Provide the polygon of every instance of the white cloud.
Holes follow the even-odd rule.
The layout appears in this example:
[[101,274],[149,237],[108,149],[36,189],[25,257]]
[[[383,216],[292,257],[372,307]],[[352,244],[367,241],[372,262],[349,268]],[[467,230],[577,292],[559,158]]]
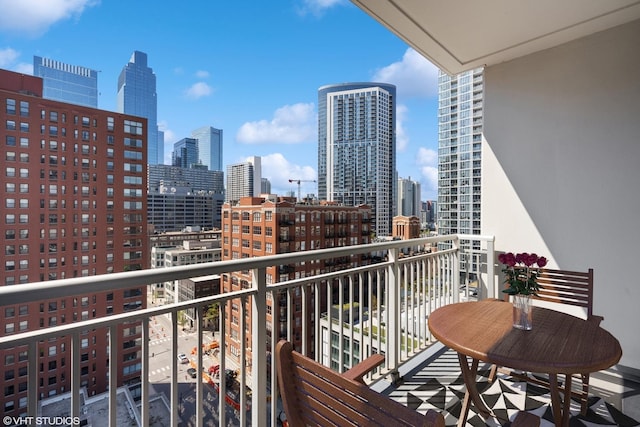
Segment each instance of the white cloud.
[[13,49],[9,48],[4,48],[6,49],[0,49],[0,67],[7,69],[19,56],[19,52]]
[[20,62],[13,67],[13,71],[18,72],[24,74],[33,75],[33,63],[28,63]]
[[417,158],[417,163],[420,164],[433,165],[437,165],[438,156],[437,158],[437,152],[431,149],[420,147],[418,151]]
[[188,98],[194,99],[198,99],[202,97],[211,95],[213,89],[207,83],[203,82],[197,82],[187,89],[185,93]]
[[400,62],[396,62],[378,70],[373,77],[374,81],[389,83],[396,85],[399,97],[435,97],[437,94],[437,86],[438,68],[412,48],[408,48]]
[[273,119],[269,121],[263,120],[252,122],[247,122],[241,126],[236,135],[236,141],[249,144],[272,143],[296,143],[307,142],[315,140],[317,130],[315,108],[313,103],[299,103],[292,105],[287,105],[276,110]]
[[201,79],[205,79],[209,78],[210,75],[208,71],[201,70],[197,70],[195,74],[197,78]]
[[315,16],[320,16],[327,10],[335,6],[347,4],[347,0],[302,0],[301,4],[297,7],[299,15],[306,15],[311,14]]
[[408,109],[405,105],[401,104],[396,104],[396,150],[399,152],[404,152],[407,147],[409,143],[409,137],[405,130],[404,125],[408,111]]
[[96,0],[48,0],[44,1],[40,0],[0,0],[0,30],[20,32],[30,34],[35,36],[44,33],[50,26],[59,21],[66,20],[73,17],[79,17],[87,7],[92,7],[100,2]]
[[[262,177],[270,180],[273,194],[284,195],[289,191],[294,191],[297,195],[297,183],[289,183],[288,179],[303,180],[317,180],[317,174],[315,169],[311,166],[304,166],[291,163],[280,153],[274,153],[261,157]],[[309,193],[317,194],[317,183],[308,182],[308,183],[303,182],[301,185],[301,194],[305,195]]]
[[431,149],[420,147],[416,156],[416,162],[420,169],[421,175],[421,183],[426,184],[426,188],[422,188],[423,194],[428,193],[432,193],[438,189],[438,170],[437,163],[438,159],[437,152]]

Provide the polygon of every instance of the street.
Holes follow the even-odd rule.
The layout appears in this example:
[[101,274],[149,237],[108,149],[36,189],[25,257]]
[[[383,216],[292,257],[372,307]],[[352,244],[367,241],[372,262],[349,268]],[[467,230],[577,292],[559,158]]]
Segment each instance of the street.
[[[192,363],[181,363],[171,353],[171,321],[167,314],[150,318],[150,332],[149,351],[150,355],[149,376],[149,383],[152,389],[152,393],[164,393],[166,397],[170,399],[171,368],[177,365],[178,373],[178,384],[179,416],[183,426],[195,425],[195,384],[198,378],[192,378],[186,371],[192,367]],[[218,426],[218,393],[210,384],[203,382],[203,404],[205,415],[204,425]],[[178,354],[183,353],[195,365],[197,356],[191,354],[193,349],[197,346],[197,338],[196,333],[178,328]],[[226,405],[226,418],[228,426],[239,426],[238,414],[232,406]],[[218,364],[218,359],[213,353],[208,355],[203,353],[203,368],[206,372],[210,367]],[[205,331],[203,337],[203,343],[208,344],[214,340],[211,332]],[[150,307],[153,303],[149,301]]]

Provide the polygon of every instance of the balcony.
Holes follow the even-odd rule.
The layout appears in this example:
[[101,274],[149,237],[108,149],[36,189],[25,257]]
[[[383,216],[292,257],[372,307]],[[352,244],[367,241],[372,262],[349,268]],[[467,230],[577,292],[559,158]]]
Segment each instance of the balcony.
[[[86,374],[86,364],[81,357],[81,342],[85,331],[103,328],[114,338],[119,324],[139,324],[141,394],[138,405],[129,415],[140,425],[147,426],[161,414],[157,406],[164,402],[166,425],[176,426],[184,420],[185,411],[192,413],[196,425],[228,425],[276,426],[280,415],[274,365],[269,362],[276,343],[281,337],[298,343],[299,350],[310,355],[315,348],[316,359],[336,369],[345,370],[374,352],[384,352],[386,359],[383,368],[368,380],[376,388],[409,405],[414,404],[406,396],[419,394],[420,385],[443,376],[438,370],[446,367],[449,376],[456,377],[459,371],[450,352],[430,336],[426,320],[430,312],[441,306],[467,299],[497,297],[500,289],[495,279],[493,237],[449,235],[294,253],[273,256],[113,274],[13,286],[0,287],[0,300],[3,305],[18,305],[38,299],[59,299],[76,295],[79,289],[90,287],[93,292],[117,292],[154,283],[171,282],[189,278],[249,271],[253,280],[241,290],[188,301],[157,306],[20,333],[6,334],[0,338],[0,349],[24,346],[29,356],[26,365],[27,388],[18,393],[27,400],[23,412],[29,416],[38,416],[40,397],[39,388],[38,353],[47,340],[64,336],[71,339],[69,355],[70,398],[65,414],[84,420],[91,416],[91,411],[83,411],[83,405],[89,398],[83,395],[81,384]],[[352,255],[372,258],[373,264],[271,284],[267,283],[267,268],[330,260],[350,259]],[[235,380],[212,382],[220,396],[237,396],[226,400],[213,398],[206,364],[210,332],[203,328],[205,308],[214,303],[234,309],[220,310],[219,349],[238,349],[219,353],[219,372],[238,372]],[[106,349],[109,361],[105,374],[109,379],[109,389],[105,396],[105,412],[111,426],[120,425],[124,400],[113,373],[120,371],[123,345],[131,345],[132,341],[118,342],[116,338]],[[194,399],[183,399],[179,374],[179,324],[185,329],[182,312],[191,310],[197,315],[190,336],[194,344],[190,363],[195,370]],[[157,338],[157,318],[168,318],[169,330],[162,330],[172,362],[164,394],[151,394],[162,387],[149,379],[156,355],[150,347]],[[460,240],[474,242],[480,250],[462,252]],[[414,256],[402,256],[418,247],[436,247],[441,249],[435,252],[414,251]],[[626,385],[625,395],[638,397],[638,387]],[[603,388],[602,392],[615,402],[617,390]],[[279,302],[279,309],[268,310],[267,300]],[[296,324],[294,312],[311,321]],[[230,324],[239,326],[239,335],[229,333]],[[330,307],[316,303],[324,297],[331,302]],[[248,305],[253,316],[246,316],[242,311]],[[593,381],[594,388],[606,383]],[[238,393],[248,388],[251,394]]]

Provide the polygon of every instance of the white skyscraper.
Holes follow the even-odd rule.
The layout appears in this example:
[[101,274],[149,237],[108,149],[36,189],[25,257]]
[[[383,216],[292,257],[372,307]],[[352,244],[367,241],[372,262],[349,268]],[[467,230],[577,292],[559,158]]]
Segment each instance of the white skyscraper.
[[259,196],[261,192],[261,186],[262,182],[261,175],[261,157],[254,156],[249,158],[246,162],[228,165],[226,171],[227,181],[225,201],[230,202],[238,201],[241,197],[254,196]]
[[408,216],[420,216],[421,208],[421,202],[420,198],[421,194],[420,183],[416,181],[412,181],[410,177],[408,179],[400,178],[398,180],[397,195],[398,195],[397,206],[397,215]]
[[365,204],[371,206],[375,223],[375,232],[377,236],[390,236],[396,201],[395,102],[396,87],[390,84],[378,83],[345,83],[320,87],[318,93],[318,190],[320,200],[336,201],[345,205],[354,206]]
[[[481,153],[483,122],[483,69],[476,69],[454,76],[439,72],[439,109],[438,113],[439,129],[439,169],[438,192],[438,234],[481,234],[481,178],[482,174]],[[469,242],[460,242],[464,246]]]

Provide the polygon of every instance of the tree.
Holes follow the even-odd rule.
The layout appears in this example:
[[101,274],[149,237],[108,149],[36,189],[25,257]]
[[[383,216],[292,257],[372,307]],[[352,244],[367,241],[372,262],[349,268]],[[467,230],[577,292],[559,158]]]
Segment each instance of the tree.
[[177,320],[183,331],[185,328],[185,324],[186,324],[188,320],[186,315],[184,311],[178,311],[177,316]]
[[219,329],[219,303],[215,303],[208,306],[204,314],[204,319],[209,323],[213,323],[213,330],[216,331]]

